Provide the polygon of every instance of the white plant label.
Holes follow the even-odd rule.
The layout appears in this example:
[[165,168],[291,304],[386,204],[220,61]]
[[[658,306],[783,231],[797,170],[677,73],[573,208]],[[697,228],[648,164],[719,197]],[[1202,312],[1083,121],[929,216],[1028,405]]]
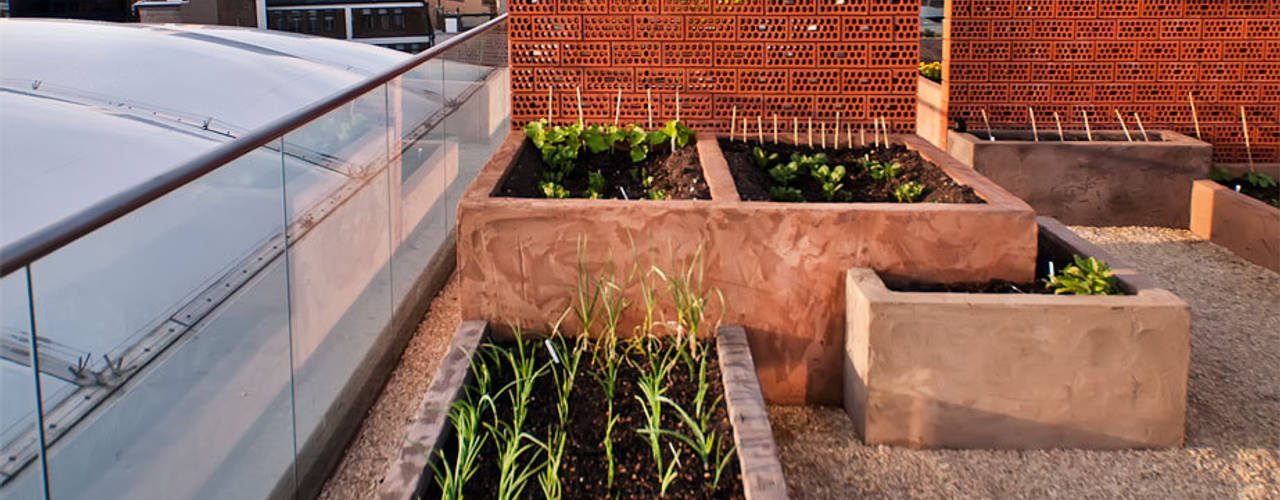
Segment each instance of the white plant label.
[[544,343],[551,356],[554,363],[558,365],[560,361],[556,352],[550,340],[551,339],[544,339]]

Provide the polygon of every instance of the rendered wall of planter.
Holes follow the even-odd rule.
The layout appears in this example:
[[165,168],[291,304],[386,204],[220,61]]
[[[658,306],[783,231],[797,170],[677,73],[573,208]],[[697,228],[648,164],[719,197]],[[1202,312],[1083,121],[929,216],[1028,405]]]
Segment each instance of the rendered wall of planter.
[[1280,209],[1221,185],[1211,180],[1203,179],[1194,181],[1192,192],[1190,229],[1196,234],[1228,249],[1240,256],[1261,266],[1280,272]]
[[948,122],[946,114],[946,101],[943,86],[939,83],[922,76],[918,78],[918,94],[916,110],[916,134],[935,146],[945,150],[946,148]]
[[892,292],[873,270],[852,268],[846,276],[848,325],[845,347],[845,407],[866,443],[921,447],[976,448],[1090,448],[1173,447],[1183,443],[1189,358],[1190,312],[1186,303],[1086,242],[1053,219],[1040,218],[1041,235],[1049,245],[1109,261],[1125,288],[1136,294],[1124,296],[1060,296],[1036,294],[983,294]]
[[736,105],[739,118],[777,115],[788,124],[794,118],[833,122],[839,112],[842,122],[869,125],[872,118],[885,117],[894,131],[913,129],[919,31],[919,2],[912,0],[513,0],[509,6],[514,127],[548,115],[548,88],[553,88],[553,122],[576,120],[578,110],[575,89],[581,88],[583,109],[588,122],[612,119],[619,89],[622,93],[621,121],[645,124],[649,110],[646,92],[651,92],[655,120],[674,118],[679,91],[680,117],[696,129],[726,131]]
[[1007,0],[950,0],[948,4],[944,64],[949,65],[950,120],[964,119],[972,130],[982,126],[980,111],[986,109],[994,127],[1030,130],[1027,107],[1033,106],[1042,129],[1049,129],[1057,111],[1068,128],[1083,130],[1082,111],[1087,111],[1094,128],[1119,129],[1114,110],[1120,110],[1131,129],[1137,129],[1133,114],[1139,113],[1147,129],[1172,129],[1187,135],[1195,135],[1188,94],[1194,94],[1204,140],[1214,144],[1217,162],[1245,162],[1247,158],[1240,108],[1247,107],[1255,162],[1280,162],[1280,66],[1280,3],[1273,0],[1117,0],[1099,1]]
[[[587,240],[586,265],[597,270],[612,261],[623,273],[638,255],[662,264],[671,256],[684,261],[701,252],[708,284],[720,288],[729,306],[723,321],[747,327],[762,387],[771,403],[840,402],[841,340],[844,334],[843,271],[861,265],[906,278],[981,281],[992,279],[1027,280],[1033,275],[1037,229],[1031,207],[914,135],[896,138],[938,165],[957,182],[972,187],[986,204],[816,203],[741,202],[715,137],[700,138],[697,147],[713,200],[638,201],[521,199],[492,196],[525,144],[522,135],[514,132],[482,171],[460,203],[458,239],[463,318],[541,326],[559,317],[569,305],[565,292],[577,277],[577,238]],[[639,312],[622,322],[634,326]]]
[[1134,225],[1186,228],[1189,224],[1190,188],[1193,180],[1209,177],[1213,146],[1169,130],[1148,131],[1152,142],[1128,142],[1122,131],[1094,131],[1095,141],[1080,140],[1083,133],[1066,133],[1067,141],[1058,141],[1057,131],[1042,131],[1038,142],[1027,132],[995,131],[998,141],[989,141],[985,131],[968,133],[948,131],[948,150],[956,159],[968,165],[1027,202],[1040,214],[1056,218],[1067,224],[1115,226]]
[[[377,495],[380,500],[418,500],[434,479],[429,464],[439,459],[435,452],[447,444],[453,432],[447,416],[451,407],[472,375],[469,368],[473,353],[490,332],[487,323],[480,321],[465,321],[460,324],[414,417],[397,456],[384,476]],[[718,328],[716,340],[726,405],[733,428],[733,440],[736,447],[745,498],[755,500],[785,500],[787,496],[786,486],[769,422],[767,411],[753,368],[754,364],[743,327],[728,325]]]

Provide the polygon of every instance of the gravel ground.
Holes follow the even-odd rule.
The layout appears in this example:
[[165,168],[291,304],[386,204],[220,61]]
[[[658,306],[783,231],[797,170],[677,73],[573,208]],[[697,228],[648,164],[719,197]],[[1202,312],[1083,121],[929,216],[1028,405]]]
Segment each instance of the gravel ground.
[[355,500],[373,498],[380,480],[400,446],[404,433],[433,377],[439,361],[448,345],[460,321],[457,279],[455,275],[432,302],[429,310],[402,356],[398,365],[362,424],[355,439],[349,446],[337,469],[327,482],[319,498],[323,500]]
[[820,407],[769,407],[792,498],[1217,498],[1280,499],[1280,275],[1247,262],[1185,230],[1125,227],[1113,228],[1073,227],[1080,235],[1129,263],[1188,302],[1193,313],[1192,360],[1189,384],[1186,448],[1173,450],[1105,452],[1072,450],[1026,451],[950,450],[920,451],[860,444],[851,422],[841,409]]

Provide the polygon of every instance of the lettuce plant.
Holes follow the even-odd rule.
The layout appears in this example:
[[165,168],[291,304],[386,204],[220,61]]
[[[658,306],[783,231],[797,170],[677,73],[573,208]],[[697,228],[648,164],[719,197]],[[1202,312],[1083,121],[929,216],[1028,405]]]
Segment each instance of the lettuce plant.
[[791,187],[777,186],[773,186],[770,190],[771,197],[776,201],[789,202],[798,202],[803,201],[803,195],[799,189]]
[[833,168],[824,164],[812,169],[810,173],[813,178],[822,184],[822,188],[824,197],[827,201],[835,201],[839,194],[847,195],[849,193],[838,193],[843,186],[842,182],[846,176],[846,170],[844,166],[836,166]]
[[895,178],[900,174],[901,168],[900,164],[896,162],[892,163],[887,163],[876,160],[872,160],[868,158],[864,158],[859,164],[866,170],[873,180],[880,181],[885,181]]
[[767,169],[770,164],[776,161],[778,157],[778,153],[766,153],[761,147],[757,146],[753,147],[751,155],[753,160],[758,167],[762,169]]
[[1092,257],[1087,258],[1074,254],[1072,264],[1063,269],[1059,275],[1051,275],[1044,281],[1046,288],[1053,291],[1055,295],[1065,294],[1086,295],[1113,295],[1119,293],[1118,280],[1107,263]]
[[900,203],[910,203],[918,201],[924,192],[925,186],[919,182],[913,181],[908,181],[897,186],[894,190],[893,194],[896,201]]

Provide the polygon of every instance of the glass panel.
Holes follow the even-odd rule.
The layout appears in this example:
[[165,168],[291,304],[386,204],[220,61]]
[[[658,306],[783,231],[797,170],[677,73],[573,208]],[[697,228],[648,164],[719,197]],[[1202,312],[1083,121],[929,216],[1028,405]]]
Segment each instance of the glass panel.
[[44,498],[44,470],[39,458],[39,437],[36,430],[40,424],[37,412],[35,374],[30,358],[31,332],[26,269],[4,276],[0,281],[0,451],[0,500],[20,500]]
[[42,354],[47,348],[61,366],[51,364],[42,383],[52,499],[104,498],[157,499],[192,498],[263,498],[278,488],[293,491],[293,437],[286,269],[284,265],[283,180],[317,179],[319,169],[295,164],[283,168],[279,142],[248,154],[37,261],[31,268]]
[[393,137],[391,169],[399,171],[391,176],[393,180],[391,202],[395,250],[392,261],[395,287],[394,304],[401,305],[447,237],[447,202],[444,191],[457,175],[458,163],[456,144],[445,141],[443,122],[445,115],[443,66],[439,61],[433,60],[420,65],[393,81],[389,87],[392,115]]
[[388,147],[390,142],[386,86],[382,86],[284,136],[285,162],[311,165],[323,171],[323,182],[308,182],[297,179],[286,179],[286,212],[289,220],[288,251],[297,443],[300,469],[307,470],[320,450],[337,432],[338,419],[359,394],[348,392],[348,383],[370,370],[363,363],[369,353],[389,339],[391,275],[389,261],[390,236]]
[[445,78],[445,99],[452,105],[445,126],[449,142],[457,147],[458,171],[448,190],[447,202],[449,230],[456,224],[456,205],[468,186],[505,139],[510,128],[511,105],[510,92],[510,74],[507,61],[507,32],[505,22],[500,26],[478,35],[449,50],[441,57]]

